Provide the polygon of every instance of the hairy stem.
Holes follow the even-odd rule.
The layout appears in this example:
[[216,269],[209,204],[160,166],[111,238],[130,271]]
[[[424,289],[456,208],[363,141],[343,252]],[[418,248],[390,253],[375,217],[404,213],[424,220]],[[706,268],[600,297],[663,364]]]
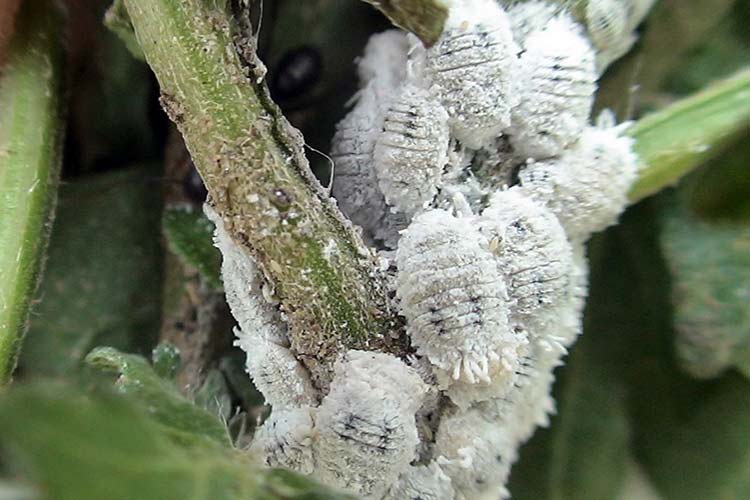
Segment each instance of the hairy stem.
[[359,237],[309,171],[300,133],[291,127],[270,99],[262,82],[265,70],[252,51],[243,51],[244,65],[235,47],[229,14],[215,3],[202,0],[124,0],[139,43],[160,84],[164,109],[177,125],[210,194],[211,200],[232,237],[250,252],[273,285],[291,326],[292,345],[318,376],[344,348],[388,349],[390,320],[384,289],[374,275],[374,262]]
[[639,120],[628,132],[635,140],[635,149],[642,163],[642,168],[638,179],[629,193],[631,204],[676,183],[681,177],[721,152],[737,135],[750,126],[750,70],[744,70],[731,77],[715,84],[700,92]]
[[385,14],[395,25],[413,33],[428,47],[434,44],[442,33],[448,14],[448,4],[443,0],[364,0]]
[[30,305],[37,286],[52,220],[58,179],[64,126],[61,95],[63,75],[64,50],[62,42],[64,21],[56,2],[48,0],[26,0],[16,18],[16,30],[8,48],[6,63],[0,70],[0,386],[8,383],[15,367],[26,325]]

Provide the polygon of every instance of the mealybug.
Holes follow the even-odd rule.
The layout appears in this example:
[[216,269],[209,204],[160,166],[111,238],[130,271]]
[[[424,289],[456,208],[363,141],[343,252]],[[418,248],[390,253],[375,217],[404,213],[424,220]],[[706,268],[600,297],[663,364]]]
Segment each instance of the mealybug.
[[446,108],[451,119],[451,128],[454,136],[467,146],[476,149],[495,138],[510,125],[512,108],[517,102],[512,83],[517,65],[518,48],[512,38],[510,25],[506,13],[492,0],[470,0],[452,6],[442,37],[432,46],[424,51],[424,76]]
[[366,497],[380,498],[414,459],[419,442],[415,420],[415,414],[421,404],[426,387],[414,370],[392,355],[365,351],[349,351],[335,366],[335,373],[328,395],[321,401],[316,420],[317,435],[315,443],[316,477],[326,483]]
[[613,224],[627,204],[627,193],[636,177],[638,165],[637,157],[632,150],[633,139],[621,135],[620,127],[598,128],[586,128],[579,141],[560,158],[546,162],[531,163],[519,173],[523,190],[536,200],[547,205],[558,218],[572,241],[584,241],[594,232],[600,231]]
[[279,345],[288,345],[287,328],[277,307],[264,298],[262,276],[254,261],[247,253],[245,249],[236,243],[227,232],[220,215],[209,205],[205,203],[204,211],[210,221],[215,224],[214,244],[222,252],[222,276],[227,302],[242,331],[246,333],[250,332]]
[[288,348],[277,344],[264,338],[256,332],[249,332],[236,330],[237,339],[234,343],[247,353],[246,368],[255,385],[264,396],[267,403],[275,408],[285,408],[304,405],[313,406],[317,404],[317,393],[310,380],[309,373]]
[[515,187],[495,193],[491,198],[489,205],[481,214],[479,228],[489,243],[490,250],[497,256],[499,270],[504,274],[506,285],[511,302],[511,311],[516,315],[548,314],[565,297],[573,267],[571,246],[563,229],[556,217],[550,210],[524,194],[521,189]]
[[312,451],[313,431],[312,409],[308,407],[282,409],[274,408],[271,414],[263,424],[256,430],[249,450],[252,455],[260,460],[262,464],[268,467],[284,467],[303,474],[309,474],[313,472],[313,455]]
[[455,380],[462,379],[474,384],[478,379],[489,382],[494,363],[500,363],[505,370],[513,371],[516,363],[516,348],[525,341],[512,333],[508,324],[505,286],[492,254],[480,244],[482,237],[469,221],[456,217],[444,210],[435,209],[418,215],[412,222],[400,240],[396,256],[398,269],[396,289],[402,311],[407,320],[407,332],[418,353],[427,357],[434,366],[447,373]]
[[451,480],[454,488],[461,498],[496,498],[508,496],[505,484],[516,454],[515,449],[504,427],[493,421],[486,420],[481,412],[474,409],[443,417],[438,431],[434,450],[436,461]]
[[382,128],[375,145],[374,154],[374,162],[380,188],[387,203],[409,218],[422,209],[433,199],[436,193],[442,170],[447,161],[449,139],[448,116],[441,104],[432,98],[428,92],[412,84],[407,83],[401,87],[399,93],[392,101],[386,113]]
[[520,59],[517,87],[521,102],[512,111],[511,139],[517,152],[525,157],[544,158],[555,156],[578,138],[587,124],[592,107],[597,78],[594,52],[573,21],[564,15],[551,19],[543,29],[530,33],[526,40],[525,50]]
[[411,500],[415,499],[428,500],[453,500],[455,495],[450,478],[441,470],[439,465],[433,461],[427,466],[422,465],[410,466],[400,475],[398,481],[391,488],[386,495],[383,500]]

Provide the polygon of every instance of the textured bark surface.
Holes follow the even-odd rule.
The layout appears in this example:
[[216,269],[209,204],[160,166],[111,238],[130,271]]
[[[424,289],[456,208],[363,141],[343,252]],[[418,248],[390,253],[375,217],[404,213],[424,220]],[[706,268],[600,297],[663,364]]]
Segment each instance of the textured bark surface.
[[391,338],[387,334],[390,324],[385,293],[377,276],[373,259],[351,224],[343,218],[333,201],[312,175],[303,152],[303,140],[298,131],[292,128],[269,98],[263,81],[265,69],[248,46],[241,47],[246,64],[237,52],[229,14],[211,2],[195,0],[126,0],[125,4],[143,51],[160,84],[162,105],[177,126],[206,185],[212,201],[233,238],[250,252],[271,283],[291,326],[292,346],[325,386],[330,362],[343,350],[351,348],[390,349]]

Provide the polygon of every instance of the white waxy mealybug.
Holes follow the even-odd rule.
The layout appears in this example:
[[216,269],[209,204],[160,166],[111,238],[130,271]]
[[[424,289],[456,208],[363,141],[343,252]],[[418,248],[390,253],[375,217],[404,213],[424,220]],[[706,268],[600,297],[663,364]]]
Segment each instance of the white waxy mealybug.
[[384,198],[377,184],[377,178],[372,164],[374,147],[380,124],[377,97],[373,85],[368,85],[359,92],[358,101],[354,108],[339,124],[332,140],[331,155],[335,166],[332,193],[343,213],[354,223],[362,227],[370,236],[387,212]]
[[372,83],[375,92],[383,106],[387,106],[386,97],[399,87],[406,77],[408,54],[410,43],[406,33],[400,30],[393,29],[372,35],[365,46],[363,56],[357,61],[360,89]]
[[316,477],[326,483],[368,498],[381,498],[415,457],[419,442],[415,421],[415,414],[421,404],[426,387],[414,370],[392,355],[365,351],[349,351],[335,366],[335,374],[328,394],[321,403],[316,420],[317,435],[315,443]]
[[492,0],[468,0],[452,5],[443,35],[435,44],[424,51],[424,76],[446,108],[451,119],[451,128],[455,137],[467,146],[476,149],[497,136],[510,125],[510,110],[517,102],[512,83],[517,63],[518,48],[513,41],[507,14]]
[[517,88],[521,100],[512,113],[511,139],[517,152],[525,157],[536,158],[546,158],[558,155],[567,146],[577,140],[588,122],[596,89],[595,55],[590,45],[573,21],[566,16],[562,15],[551,19],[543,29],[530,33],[526,41],[525,50],[520,59]]
[[553,161],[531,163],[519,173],[522,188],[534,199],[545,204],[555,213],[572,241],[584,241],[594,232],[600,231],[613,224],[627,204],[627,192],[637,176],[638,160],[632,149],[633,140],[621,134],[620,127],[600,128],[589,127],[585,130],[580,140],[561,157]]
[[237,339],[235,343],[247,353],[246,368],[254,383],[263,395],[267,403],[274,408],[286,408],[304,405],[317,405],[317,392],[312,385],[307,369],[302,365],[288,348],[267,340],[256,332],[247,332],[236,330]]
[[622,0],[588,0],[585,11],[586,23],[588,28],[588,32],[594,45],[600,50],[605,50],[619,44],[628,33],[628,16],[627,7]]
[[447,161],[449,141],[448,117],[447,113],[440,103],[430,96],[429,92],[409,83],[401,87],[398,96],[393,99],[386,113],[381,132],[376,141],[374,152],[374,162],[380,188],[385,197],[387,203],[410,218],[433,199],[437,191],[441,173]]
[[393,247],[398,239],[398,231],[406,227],[406,221],[389,211],[379,187],[373,164],[373,153],[376,140],[382,127],[385,111],[405,77],[408,45],[405,33],[395,30],[390,30],[371,37],[365,49],[365,54],[359,61],[360,86],[355,107],[337,126],[332,142],[331,153],[335,165],[332,192],[344,214],[353,222],[363,228],[367,240]]
[[427,465],[409,466],[406,471],[401,474],[396,484],[392,486],[386,495],[383,500],[412,500],[416,499],[425,500],[454,500],[455,494],[450,479],[440,468],[434,461]]
[[282,409],[274,408],[271,414],[263,424],[256,431],[249,451],[253,457],[258,458],[262,464],[268,467],[283,467],[304,474],[312,474],[314,465],[312,448],[313,434],[313,420],[311,416],[312,409],[308,407]]
[[505,428],[495,421],[488,421],[481,412],[475,409],[468,410],[444,417],[437,434],[434,452],[438,464],[450,479],[459,498],[492,498],[507,497],[508,493],[505,487],[512,463],[515,459],[516,453]]
[[479,244],[483,237],[472,226],[470,219],[458,218],[444,210],[435,209],[418,215],[412,222],[402,237],[396,255],[398,269],[396,289],[402,311],[407,320],[407,332],[418,353],[427,357],[436,368],[448,373],[456,380],[462,379],[472,383],[482,380],[487,381],[495,363],[500,363],[505,370],[514,371],[516,362],[516,348],[526,340],[513,334],[508,325],[505,285],[491,253]]
[[204,204],[204,211],[210,221],[215,224],[214,244],[222,252],[222,277],[227,302],[242,331],[247,332],[253,332],[270,341],[284,346],[288,345],[287,328],[277,307],[264,298],[262,276],[254,260],[248,254],[245,249],[236,243],[226,231],[222,218],[210,205]]
[[526,39],[530,33],[543,29],[551,19],[560,13],[561,9],[559,5],[555,5],[545,1],[536,1],[533,0],[516,3],[508,7],[508,15],[514,40],[523,50],[525,47]]
[[551,211],[526,195],[517,186],[507,190],[496,192],[491,198],[488,207],[481,213],[479,229],[489,242],[490,250],[496,255],[499,269],[504,274],[506,285],[511,302],[511,311],[516,315],[548,314],[566,295],[573,266],[571,246],[563,229],[556,217]]

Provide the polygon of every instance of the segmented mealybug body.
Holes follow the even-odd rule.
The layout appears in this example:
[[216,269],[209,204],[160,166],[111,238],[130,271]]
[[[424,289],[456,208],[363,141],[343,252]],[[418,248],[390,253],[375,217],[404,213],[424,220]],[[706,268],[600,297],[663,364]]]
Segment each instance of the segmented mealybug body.
[[222,251],[222,276],[226,299],[232,313],[243,332],[251,332],[280,345],[288,345],[287,328],[276,306],[265,299],[262,292],[263,283],[261,274],[254,261],[241,246],[234,242],[226,231],[220,215],[210,206],[206,204],[203,209],[207,216],[215,226],[214,245]]
[[489,242],[490,248],[497,257],[499,269],[505,276],[506,285],[511,302],[511,311],[516,315],[548,314],[566,296],[573,266],[571,246],[563,229],[556,217],[551,211],[526,195],[516,187],[497,192],[491,197],[489,205],[480,216],[480,230]]
[[332,141],[331,156],[334,162],[334,174],[332,192],[341,210],[351,221],[360,226],[367,232],[372,233],[386,213],[387,209],[384,198],[378,187],[376,174],[373,168],[373,152],[381,121],[379,117],[378,99],[372,86],[367,86],[360,91],[357,103],[350,113],[338,124]]
[[620,0],[589,0],[586,4],[585,15],[588,32],[594,45],[600,50],[604,50],[620,43],[627,34],[628,26],[628,9],[624,2]]
[[235,343],[247,353],[246,368],[254,383],[263,395],[267,403],[275,408],[287,408],[305,405],[317,405],[317,392],[312,385],[307,369],[299,362],[289,348],[279,345],[264,338],[256,332],[248,332],[236,330],[237,339]]
[[551,19],[560,13],[560,6],[552,4],[546,1],[532,1],[515,3],[508,7],[508,15],[512,34],[515,42],[523,49],[525,48],[526,39],[530,33],[543,29]]
[[441,172],[447,161],[449,141],[448,117],[447,113],[440,103],[430,96],[428,92],[412,84],[407,83],[401,87],[398,96],[393,99],[386,113],[381,132],[376,141],[374,152],[374,163],[379,185],[387,203],[409,218],[419,211],[434,198],[440,179]]
[[317,414],[316,425],[318,433],[315,445],[316,476],[326,483],[366,497],[380,498],[414,459],[419,442],[414,416],[421,403],[425,390],[424,383],[413,370],[393,356],[381,353],[350,350],[335,366],[335,374],[328,394],[322,401]]
[[530,33],[526,40],[525,51],[521,56],[517,83],[520,102],[513,110],[513,123],[510,133],[515,148],[520,154],[532,158],[545,158],[558,155],[568,145],[577,140],[588,122],[596,89],[595,55],[590,45],[573,21],[566,16],[561,16],[551,19],[543,29]]
[[256,430],[250,449],[251,455],[257,458],[267,467],[284,467],[306,475],[312,473],[314,465],[312,448],[313,434],[313,421],[311,415],[312,408],[307,407],[282,409],[274,408],[271,414],[263,424]]
[[452,7],[443,33],[437,43],[425,51],[424,73],[450,115],[452,132],[456,138],[469,147],[477,148],[497,136],[510,125],[510,111],[517,101],[512,84],[513,72],[516,68],[518,48],[513,41],[506,13],[492,0],[471,0]]
[[516,349],[525,340],[514,335],[508,324],[505,286],[491,253],[480,245],[482,237],[467,219],[458,218],[443,210],[432,210],[416,216],[402,237],[396,255],[398,270],[396,287],[403,314],[407,320],[407,332],[418,352],[427,357],[435,367],[450,374],[455,380],[464,379],[471,383],[481,380],[489,381],[490,366],[499,361],[506,370],[513,371],[516,360]]
[[488,421],[480,411],[472,409],[443,417],[438,431],[434,450],[436,461],[450,479],[456,492],[463,498],[492,498],[504,497],[508,495],[505,485],[516,454],[505,428],[492,421]]
[[556,214],[571,240],[585,240],[594,232],[602,230],[615,222],[627,204],[627,193],[637,174],[637,158],[632,149],[632,139],[621,135],[618,127],[605,129],[597,128],[587,128],[579,141],[560,158],[552,161],[532,163],[520,172],[520,179],[523,189],[539,202],[544,203]]
[[401,474],[396,484],[392,486],[386,495],[383,500],[402,500],[407,499],[411,500],[415,499],[428,500],[454,500],[455,494],[450,479],[440,468],[435,462],[431,462],[428,466],[421,465],[415,466],[409,466],[406,471]]
[[394,246],[398,238],[398,231],[407,226],[402,217],[390,213],[378,184],[377,176],[373,167],[373,154],[377,137],[381,130],[385,111],[405,77],[408,42],[404,33],[396,30],[390,30],[371,37],[359,62],[360,88],[355,107],[337,126],[332,142],[331,153],[335,165],[332,192],[344,214],[353,222],[363,228],[366,238],[371,241],[384,242],[386,246]]

